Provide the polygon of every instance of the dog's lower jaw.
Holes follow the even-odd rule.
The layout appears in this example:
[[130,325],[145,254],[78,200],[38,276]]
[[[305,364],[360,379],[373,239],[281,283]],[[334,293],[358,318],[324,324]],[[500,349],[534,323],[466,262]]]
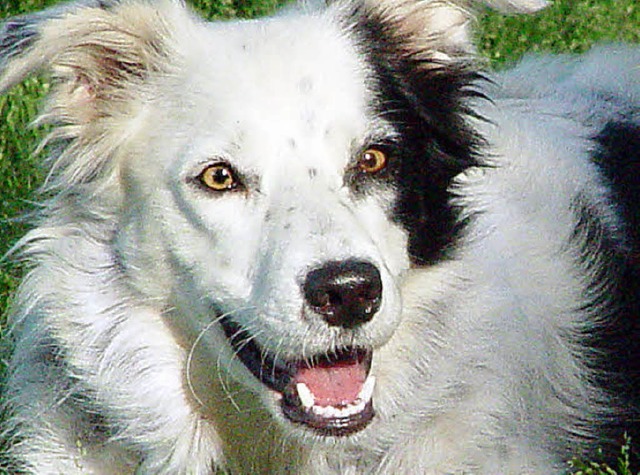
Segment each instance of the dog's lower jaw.
[[338,437],[347,436],[358,432],[368,426],[375,416],[372,398],[375,381],[374,376],[369,376],[363,386],[358,396],[353,402],[341,404],[337,406],[331,405],[323,406],[315,404],[313,395],[304,383],[298,383],[296,396],[289,393],[285,394],[281,401],[281,409],[285,417],[290,421],[296,424],[300,424],[323,436]]
[[[244,364],[235,356],[231,365],[223,364],[230,372],[213,374],[216,368],[200,364],[203,360],[195,361],[193,368],[193,388],[199,399],[190,398],[190,404],[194,415],[202,420],[203,427],[215,448],[211,454],[215,469],[225,473],[303,473],[311,475],[323,475],[329,473],[344,473],[335,467],[357,466],[361,461],[351,459],[351,453],[365,454],[358,444],[363,440],[372,440],[371,426],[375,424],[376,418],[356,425],[356,418],[337,418],[323,428],[315,428],[302,421],[297,422],[285,413],[283,401],[285,397],[292,397],[269,388],[243,368]],[[373,406],[373,396],[369,401]]]
[[353,434],[365,428],[375,416],[372,399],[375,385],[375,377],[370,373],[373,350],[355,347],[335,349],[325,354],[316,355],[311,358],[289,361],[279,361],[269,352],[259,346],[246,329],[229,319],[221,319],[222,328],[236,356],[261,384],[275,397],[277,409],[287,421],[322,437],[341,437]]

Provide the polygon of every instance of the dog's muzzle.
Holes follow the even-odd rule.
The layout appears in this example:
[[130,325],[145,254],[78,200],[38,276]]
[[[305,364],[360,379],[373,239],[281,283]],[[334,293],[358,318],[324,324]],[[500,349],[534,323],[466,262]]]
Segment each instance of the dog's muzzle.
[[[248,330],[226,317],[220,321],[225,333],[240,360],[264,385],[281,395],[281,409],[284,416],[292,422],[305,426],[322,435],[329,436],[345,436],[356,432],[367,426],[374,416],[372,398],[376,379],[370,374],[372,358],[372,349],[356,346],[333,348],[326,352],[297,360],[284,360],[258,345]],[[348,260],[331,262],[309,271],[302,284],[302,292],[311,313],[320,316],[327,325],[353,332],[371,320],[381,306],[383,288],[380,273],[374,265],[365,261]]]

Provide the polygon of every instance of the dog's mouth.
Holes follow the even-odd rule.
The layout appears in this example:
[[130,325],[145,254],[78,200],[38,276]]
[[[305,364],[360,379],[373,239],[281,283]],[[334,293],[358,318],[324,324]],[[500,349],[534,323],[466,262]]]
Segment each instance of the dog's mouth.
[[237,356],[253,375],[267,387],[281,395],[281,409],[284,416],[291,422],[303,425],[317,433],[324,436],[346,436],[360,431],[370,423],[374,416],[372,398],[375,380],[370,373],[372,357],[372,351],[364,348],[348,347],[339,349],[304,360],[282,361],[258,345],[247,330],[229,319],[221,319],[222,327]]

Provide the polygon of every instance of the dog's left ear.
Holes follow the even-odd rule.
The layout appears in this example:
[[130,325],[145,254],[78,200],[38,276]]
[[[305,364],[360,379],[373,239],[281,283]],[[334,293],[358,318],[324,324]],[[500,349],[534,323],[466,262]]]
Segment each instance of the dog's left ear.
[[364,0],[364,7],[369,16],[376,18],[387,27],[387,31],[404,45],[408,53],[414,57],[426,60],[426,64],[443,64],[470,56],[474,51],[471,39],[470,26],[476,7],[486,6],[509,13],[530,13],[541,9],[548,5],[548,0]]
[[504,11],[504,12],[525,13],[535,12],[545,7],[549,4],[548,0],[483,0],[478,3],[483,3],[492,8]]
[[41,120],[55,125],[51,136],[71,141],[57,163],[57,172],[68,175],[63,180],[65,185],[89,181],[105,169],[118,143],[124,141],[137,110],[144,101],[144,91],[153,75],[162,74],[169,65],[172,25],[188,14],[179,0],[81,0],[41,12],[11,19],[0,25],[0,94],[28,76],[41,71],[49,73],[52,79],[48,99],[48,107]]

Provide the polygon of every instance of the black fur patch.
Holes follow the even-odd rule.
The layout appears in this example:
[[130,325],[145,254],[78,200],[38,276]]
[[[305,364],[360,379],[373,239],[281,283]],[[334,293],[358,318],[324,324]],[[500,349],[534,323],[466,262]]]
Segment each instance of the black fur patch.
[[626,430],[636,442],[632,447],[638,452],[637,443],[640,439],[640,196],[640,125],[623,122],[612,122],[605,127],[595,139],[598,146],[593,158],[611,189],[617,212],[622,222],[622,236],[616,235],[596,217],[593,211],[583,206],[579,209],[580,221],[576,232],[582,235],[584,244],[583,265],[595,275],[591,293],[596,296],[590,306],[603,322],[592,334],[590,343],[601,355],[595,365],[598,372],[597,383],[609,393],[617,412],[609,417],[604,417],[603,435],[614,443],[612,455],[619,453],[619,445]]
[[417,57],[420,52],[409,51],[406,39],[399,37],[394,26],[375,12],[360,10],[355,13],[355,33],[359,36],[373,73],[371,89],[377,95],[372,104],[374,111],[393,125],[400,136],[385,145],[390,155],[387,178],[398,192],[399,197],[394,210],[394,218],[408,230],[410,258],[415,265],[427,265],[438,261],[454,248],[464,223],[460,222],[458,209],[452,205],[450,188],[453,178],[466,169],[480,164],[479,151],[482,141],[464,120],[466,116],[474,113],[465,105],[468,98],[481,96],[472,86],[481,76],[463,62],[444,63]]
[[636,259],[640,259],[640,125],[632,122],[610,122],[595,139],[601,147],[594,156],[596,162],[611,185],[613,196],[619,207],[619,211],[626,225],[624,230],[629,239],[629,244]]

